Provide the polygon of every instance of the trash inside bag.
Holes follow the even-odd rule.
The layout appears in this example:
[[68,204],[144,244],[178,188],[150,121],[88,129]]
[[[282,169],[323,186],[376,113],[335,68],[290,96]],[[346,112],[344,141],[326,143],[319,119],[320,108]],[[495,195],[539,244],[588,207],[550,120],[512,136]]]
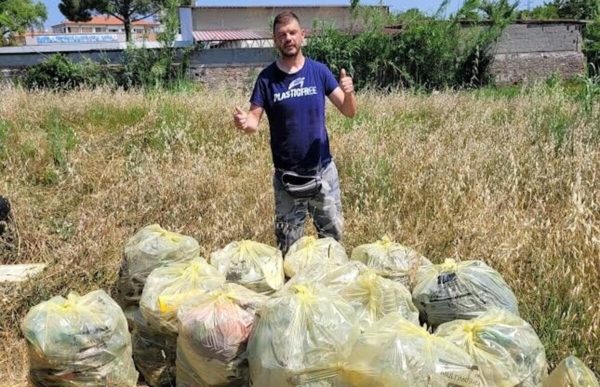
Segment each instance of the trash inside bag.
[[226,278],[228,282],[237,283],[259,293],[270,294],[282,287],[284,283],[284,275],[282,254],[279,250],[270,246],[260,243],[247,240],[243,240],[230,243],[222,249],[211,254],[210,261]]
[[80,296],[71,292],[66,299],[59,295],[30,309],[23,322],[21,328],[26,340],[29,354],[30,370],[29,379],[33,386],[136,386],[138,376],[132,360],[131,339],[124,314],[118,305],[102,289]]
[[314,264],[322,264],[325,262],[342,264],[348,261],[348,257],[344,248],[340,243],[331,237],[321,238],[317,238],[313,236],[306,236],[301,238],[292,245],[285,256],[284,266],[284,270],[287,277],[292,277],[303,269]]
[[152,387],[176,387],[176,364],[177,332],[167,332],[159,326],[152,326],[138,310],[134,316],[134,328],[132,332],[133,358],[137,367],[147,384]]
[[124,248],[124,255],[121,265],[117,287],[116,300],[122,308],[129,322],[133,322],[133,316],[139,306],[139,301],[147,277],[153,269],[163,266],[169,263],[190,260],[199,254],[199,243],[193,238],[165,230],[156,224],[152,224],[143,228],[128,240]]
[[432,265],[429,260],[410,248],[392,241],[387,237],[383,237],[382,239],[373,243],[361,245],[353,249],[350,259],[362,262],[369,267],[377,271],[378,274],[386,278],[400,282],[409,289],[411,290],[416,273],[421,266]]
[[392,313],[397,312],[405,319],[419,326],[419,314],[418,309],[414,306],[410,292],[400,283],[381,277],[373,269],[368,269],[359,275],[355,282],[351,283],[347,286],[340,289],[338,294],[343,297],[346,301],[353,305],[358,315],[359,325],[362,331],[386,315]]
[[418,325],[419,311],[413,304],[411,294],[401,283],[384,278],[360,262],[356,261],[350,261],[340,265],[325,265],[315,264],[305,269],[291,279],[288,283],[314,283],[319,284],[338,294],[354,307],[357,314],[360,327],[362,331],[367,327],[387,314],[398,311],[402,316]]
[[197,257],[190,261],[173,263],[153,270],[147,279],[140,302],[140,309],[134,322],[133,345],[135,362],[148,384],[152,386],[171,386],[176,376],[177,323],[177,311],[180,305],[220,286],[225,282],[225,278],[211,265],[201,258]]
[[435,333],[436,336],[443,338],[463,349],[472,356],[489,385],[501,387],[511,387],[515,386],[530,387],[539,386],[542,380],[547,374],[547,366],[544,347],[531,325],[519,317],[505,310],[497,309],[492,309],[471,320],[458,320],[445,323],[439,326]]
[[177,348],[177,382],[179,387],[196,386],[243,386],[248,384],[248,365],[245,352],[249,336],[254,325],[256,312],[269,298],[236,284],[225,284],[220,288],[199,297],[181,306],[178,311],[179,329]]
[[354,283],[358,278],[360,274],[368,270],[366,266],[360,262],[356,261],[349,261],[343,264],[333,263],[317,263],[307,267],[290,279],[287,284],[304,283],[314,283],[323,285],[337,293],[348,286]]
[[598,380],[594,374],[581,360],[574,356],[569,356],[560,363],[548,377],[543,380],[542,385],[544,387],[600,387]]
[[300,384],[293,381],[292,376],[313,368],[332,368],[346,357],[358,333],[354,308],[339,296],[321,285],[306,283],[288,284],[273,296],[258,313],[258,319],[248,345],[251,386],[331,386],[327,382],[321,383]]
[[[466,352],[455,345],[441,338],[432,335],[424,329],[405,319],[398,312],[387,315],[367,329],[357,340],[350,355],[339,369],[335,386],[354,387],[372,386],[385,387],[444,386],[462,386],[467,387],[486,386],[475,362]],[[304,376],[310,376],[310,372]]]
[[417,274],[416,285],[413,290],[413,300],[421,314],[421,318],[431,326],[436,327],[443,323],[459,319],[471,319],[494,307],[505,309],[518,315],[518,304],[515,296],[500,274],[481,261],[469,261],[457,262],[452,259],[448,259],[442,264],[421,267]]
[[197,257],[190,261],[170,264],[153,270],[147,279],[140,302],[140,311],[151,324],[162,328],[168,332],[177,332],[177,308],[186,301],[219,287],[225,283],[225,278],[216,269],[201,257]]

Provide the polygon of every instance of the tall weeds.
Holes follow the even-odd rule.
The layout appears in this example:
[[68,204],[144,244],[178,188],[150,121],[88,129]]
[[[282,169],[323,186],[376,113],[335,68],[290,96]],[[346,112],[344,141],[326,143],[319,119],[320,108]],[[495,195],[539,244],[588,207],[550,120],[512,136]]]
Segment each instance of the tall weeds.
[[[333,152],[340,172],[346,227],[343,243],[348,250],[386,235],[415,248],[437,263],[450,256],[460,259],[483,259],[502,274],[517,295],[522,316],[534,326],[545,345],[552,366],[573,352],[599,373],[600,276],[600,146],[597,134],[598,104],[594,99],[587,111],[581,108],[584,94],[572,94],[560,84],[523,89],[509,96],[484,90],[473,92],[443,92],[438,94],[359,92],[359,114],[352,120],[344,119],[329,106],[328,124]],[[28,308],[54,295],[114,288],[124,242],[142,226],[154,223],[198,238],[205,256],[233,240],[248,238],[274,245],[270,154],[266,121],[258,136],[242,136],[231,126],[231,107],[246,101],[247,95],[224,92],[171,93],[113,92],[100,89],[67,93],[59,99],[52,93],[3,88],[0,103],[0,151],[0,193],[12,200],[20,250],[0,255],[3,263],[45,262],[50,266],[38,279],[19,285],[2,285],[0,332],[4,350],[0,356],[0,375],[10,386],[25,381],[27,369],[25,346],[17,328]]]

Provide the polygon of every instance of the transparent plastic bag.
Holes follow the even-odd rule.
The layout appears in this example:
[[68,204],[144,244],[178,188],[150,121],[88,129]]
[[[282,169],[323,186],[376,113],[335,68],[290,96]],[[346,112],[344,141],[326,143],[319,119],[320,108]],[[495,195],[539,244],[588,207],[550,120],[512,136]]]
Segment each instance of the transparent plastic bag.
[[429,260],[410,248],[392,241],[387,237],[383,237],[382,239],[373,243],[361,245],[354,248],[351,254],[351,259],[359,261],[376,271],[380,275],[384,277],[401,283],[410,290],[413,284],[416,273],[421,266],[432,265]]
[[441,324],[434,334],[449,341],[463,349],[472,356],[489,385],[501,387],[511,387],[515,386],[530,387],[539,386],[542,380],[547,374],[547,366],[544,347],[531,325],[519,317],[507,311],[499,309],[492,309],[471,320],[458,320]]
[[305,269],[291,279],[288,283],[315,283],[324,286],[338,294],[353,306],[358,316],[361,331],[385,315],[394,312],[399,312],[407,319],[418,325],[419,311],[413,304],[411,294],[401,283],[384,278],[358,261],[350,261],[340,265],[333,264],[327,265],[315,264]]
[[581,360],[574,356],[569,356],[561,362],[549,376],[543,380],[542,387],[600,387],[598,380],[594,374]]
[[140,302],[140,311],[150,324],[158,327],[167,332],[177,332],[177,308],[186,301],[210,291],[218,288],[225,283],[225,277],[214,267],[201,257],[197,257],[190,261],[170,264],[153,270],[147,279]]
[[350,353],[343,361],[328,367],[317,367],[296,371],[290,378],[294,385],[349,387],[410,387],[417,386],[440,387],[464,387],[487,386],[477,366],[467,353],[448,341],[431,335],[424,329],[406,320],[398,313],[391,313],[369,327],[355,342]]
[[199,252],[199,243],[193,238],[165,230],[156,223],[143,228],[127,241],[124,250],[124,255],[121,265],[117,287],[116,300],[122,308],[129,322],[133,322],[133,316],[139,307],[139,302],[146,279],[152,270],[170,263],[189,260],[197,256]]
[[365,329],[388,314],[398,312],[405,319],[419,326],[419,314],[418,309],[414,306],[410,292],[400,283],[382,277],[376,274],[375,270],[369,269],[359,275],[355,282],[351,283],[347,286],[340,289],[338,293],[356,309],[361,330]]
[[211,265],[202,258],[197,257],[190,261],[173,263],[153,270],[147,279],[140,302],[140,311],[135,317],[133,336],[134,344],[134,357],[137,365],[145,379],[152,386],[172,386],[176,375],[177,323],[177,309],[184,303],[219,287],[225,282],[225,278]]
[[250,333],[254,325],[256,312],[269,298],[236,284],[226,284],[222,287],[181,306],[178,311],[179,331],[177,350],[177,386],[243,386],[248,384],[248,368],[245,350]]
[[333,385],[327,381],[300,383],[292,381],[295,375],[313,368],[332,368],[346,357],[358,333],[354,308],[334,292],[318,284],[304,283],[289,283],[272,297],[258,313],[258,318],[248,344],[251,386],[308,386],[315,387]]
[[317,263],[305,268],[289,280],[287,284],[304,283],[315,283],[323,285],[337,293],[356,281],[361,273],[365,272],[368,268],[363,264],[357,261],[349,261],[343,264],[333,263]]
[[443,323],[459,319],[471,319],[494,307],[507,310],[518,315],[518,304],[515,296],[500,274],[481,261],[469,261],[457,262],[452,259],[448,259],[442,264],[421,267],[417,274],[416,285],[413,290],[413,301],[420,311],[422,319],[426,320],[429,325],[435,327]]
[[228,282],[233,282],[244,286],[247,288],[262,294],[270,294],[282,287],[284,283],[284,279],[283,260],[281,252],[277,249],[264,244],[247,240],[243,240],[230,243],[222,249],[211,254],[210,261],[226,278]]
[[405,319],[398,313],[391,313],[375,323],[360,336],[354,345],[350,355],[339,369],[335,386],[352,387],[375,386],[381,387],[448,386],[485,386],[485,382],[473,360],[466,352],[444,339],[433,336],[424,329]]
[[135,386],[138,378],[131,356],[132,352],[131,339],[124,314],[118,305],[101,289],[81,296],[71,292],[66,299],[60,296],[55,297],[32,308],[26,315],[21,327],[27,342],[30,365],[29,380],[35,386]]
[[348,261],[348,257],[344,248],[340,243],[331,237],[321,238],[317,238],[313,236],[306,236],[301,238],[292,245],[286,255],[284,263],[284,270],[287,277],[292,277],[305,268],[314,264],[323,264],[324,262],[342,264]]

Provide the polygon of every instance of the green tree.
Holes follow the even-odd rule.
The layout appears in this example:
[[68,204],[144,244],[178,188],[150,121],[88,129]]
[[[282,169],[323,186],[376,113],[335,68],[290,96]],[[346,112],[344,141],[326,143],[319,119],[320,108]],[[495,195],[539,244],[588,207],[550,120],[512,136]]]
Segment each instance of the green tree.
[[524,10],[519,13],[519,18],[525,20],[549,20],[560,19],[559,11],[556,5],[552,4],[545,4],[536,7],[531,10]]
[[47,17],[46,7],[41,3],[34,3],[30,0],[0,0],[0,46],[10,44],[14,41],[15,35],[21,33],[25,32],[28,27],[33,26],[41,26]]
[[85,22],[90,21],[92,17],[93,3],[88,0],[63,0],[58,6],[61,13],[69,20],[76,22]]
[[582,19],[593,19],[596,14],[598,13],[600,4],[597,0],[555,0],[551,3],[558,9],[559,18]]
[[[131,27],[134,22],[156,15],[165,7],[167,0],[61,0],[59,8],[62,14],[68,19],[74,21],[85,21],[90,20],[92,13],[112,15],[123,22],[127,41],[131,41]],[[188,4],[190,0],[178,0],[178,4]]]

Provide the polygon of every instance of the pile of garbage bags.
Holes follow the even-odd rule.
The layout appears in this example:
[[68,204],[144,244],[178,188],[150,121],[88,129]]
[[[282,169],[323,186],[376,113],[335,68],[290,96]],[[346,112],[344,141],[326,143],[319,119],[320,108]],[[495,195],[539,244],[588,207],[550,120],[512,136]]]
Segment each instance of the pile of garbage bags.
[[210,254],[210,262],[197,255],[200,249],[196,240],[152,225],[142,229],[126,243],[117,292],[120,306],[101,290],[82,296],[55,297],[32,308],[21,325],[29,350],[31,384],[38,386],[136,386],[139,372],[150,387],[221,387],[272,386],[335,387],[484,386],[600,387],[592,371],[575,357],[566,358],[549,376],[544,347],[532,327],[519,316],[517,300],[500,274],[481,261],[457,261],[450,259],[435,265],[417,252],[387,238],[355,248],[349,260],[341,243],[329,238],[303,237],[290,248],[284,262],[280,251],[265,244],[247,240],[233,242]]

